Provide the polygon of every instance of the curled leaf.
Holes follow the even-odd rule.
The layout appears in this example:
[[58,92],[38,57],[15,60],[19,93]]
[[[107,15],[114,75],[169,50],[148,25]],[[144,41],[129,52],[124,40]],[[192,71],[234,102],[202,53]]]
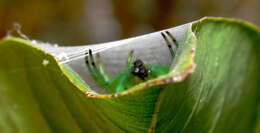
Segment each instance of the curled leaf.
[[[57,47],[41,44],[34,45],[32,41],[18,38],[5,38],[0,43],[0,132],[7,133],[24,132],[28,133],[33,132],[42,133],[55,132],[69,133],[86,132],[134,132],[174,132],[178,133],[225,132],[243,133],[248,132],[259,132],[259,110],[260,92],[259,88],[260,42],[260,33],[259,29],[249,24],[240,21],[221,18],[204,18],[195,22],[167,30],[175,35],[180,46],[173,61],[171,60],[163,39],[159,32],[154,33],[130,39],[98,45],[74,47]],[[125,91],[112,94],[104,94],[100,88],[95,88],[95,82],[88,76],[83,59],[85,50],[89,48],[93,49],[94,53],[100,53],[105,68],[110,75],[116,75],[124,64],[127,54],[130,50],[136,50],[137,56],[152,64],[162,64],[170,67],[170,72],[132,87]]]

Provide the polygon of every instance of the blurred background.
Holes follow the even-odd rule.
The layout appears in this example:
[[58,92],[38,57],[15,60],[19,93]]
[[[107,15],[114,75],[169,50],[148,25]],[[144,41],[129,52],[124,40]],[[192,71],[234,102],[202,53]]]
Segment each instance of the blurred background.
[[15,22],[20,24],[22,28],[22,32],[27,35],[30,39],[34,39],[52,43],[57,43],[60,45],[83,45],[118,40],[152,32],[176,26],[193,21],[205,16],[219,16],[243,19],[260,26],[260,0],[0,0],[0,38],[4,37],[11,28]]

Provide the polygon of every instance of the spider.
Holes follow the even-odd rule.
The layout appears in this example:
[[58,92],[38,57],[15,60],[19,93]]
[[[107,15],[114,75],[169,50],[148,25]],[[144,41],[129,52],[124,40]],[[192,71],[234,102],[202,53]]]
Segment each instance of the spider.
[[[169,68],[168,66],[164,66],[151,64],[145,64],[142,60],[138,59],[135,59],[134,54],[133,56],[134,50],[130,51],[126,61],[126,63],[123,69],[123,71],[117,73],[112,79],[105,73],[103,65],[100,62],[100,56],[101,55],[97,54],[95,59],[94,59],[91,48],[85,53],[89,55],[85,57],[85,62],[88,70],[91,76],[97,84],[98,86],[102,88],[108,93],[116,93],[121,92],[130,88],[133,86],[145,81],[152,79],[169,72]],[[161,32],[161,34],[165,41],[167,45],[170,52],[172,58],[174,58],[176,53],[175,53],[179,46],[179,45],[175,38],[170,32],[166,31],[164,32],[166,33]],[[171,41],[176,45],[175,50],[173,50],[171,43]],[[170,41],[167,37],[167,36],[172,40]]]

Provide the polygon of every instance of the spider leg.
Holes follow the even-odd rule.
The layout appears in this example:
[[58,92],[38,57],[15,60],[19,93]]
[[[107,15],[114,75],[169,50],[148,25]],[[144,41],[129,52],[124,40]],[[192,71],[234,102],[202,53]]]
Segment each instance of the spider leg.
[[103,64],[101,62],[101,58],[99,53],[97,53],[96,60],[96,62],[98,66],[98,70],[101,76],[103,76],[103,79],[107,82],[110,80],[108,75],[105,71]]
[[132,50],[131,50],[128,55],[127,59],[126,66],[128,69],[131,69],[134,58],[134,54],[133,56],[134,51]]
[[[90,73],[92,77],[96,77],[96,75],[92,69],[91,65],[89,64],[92,62],[89,58],[89,56],[86,56],[85,59],[85,63],[89,72]],[[90,53],[86,52],[85,55],[86,53],[86,55]]]
[[172,58],[174,58],[176,53],[173,49],[170,41],[166,36],[166,35],[167,34],[171,39],[173,42],[174,43],[175,43],[177,49],[179,46],[179,45],[177,41],[170,32],[166,31],[166,33],[165,35],[165,33],[161,32],[161,34],[163,37],[166,43],[168,48],[169,48]]
[[120,92],[125,90],[131,87],[132,86],[130,80],[131,82],[131,78],[133,78],[131,72],[132,63],[134,59],[133,52],[132,50],[128,55],[126,62],[126,64],[123,69],[123,72],[119,73],[113,80],[111,83],[114,87],[115,88],[115,92]]
[[166,33],[171,39],[175,44],[177,49],[179,46],[179,45],[175,37],[168,31],[166,31]]
[[[91,76],[97,83],[101,87],[105,89],[107,88],[108,82],[108,77],[104,76],[102,73],[104,72],[100,72],[100,69],[98,68],[96,63],[95,62],[94,58],[92,54],[92,50],[90,49],[87,54],[89,55],[85,57],[85,62],[88,70]],[[106,79],[107,78],[107,81]]]
[[89,72],[91,76],[94,80],[98,80],[97,72],[96,74],[95,71],[93,69],[91,64],[93,64],[92,61],[92,59],[88,56],[91,54],[88,54],[92,52],[87,52],[84,54],[88,55],[87,54],[89,55],[85,57],[85,63]]

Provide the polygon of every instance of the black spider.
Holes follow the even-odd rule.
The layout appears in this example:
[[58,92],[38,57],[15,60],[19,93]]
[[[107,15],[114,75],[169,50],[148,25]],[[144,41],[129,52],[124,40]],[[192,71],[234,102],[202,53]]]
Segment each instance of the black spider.
[[142,79],[143,81],[148,75],[150,70],[146,68],[142,60],[138,59],[134,61],[133,64],[132,68],[131,69],[132,74]]

